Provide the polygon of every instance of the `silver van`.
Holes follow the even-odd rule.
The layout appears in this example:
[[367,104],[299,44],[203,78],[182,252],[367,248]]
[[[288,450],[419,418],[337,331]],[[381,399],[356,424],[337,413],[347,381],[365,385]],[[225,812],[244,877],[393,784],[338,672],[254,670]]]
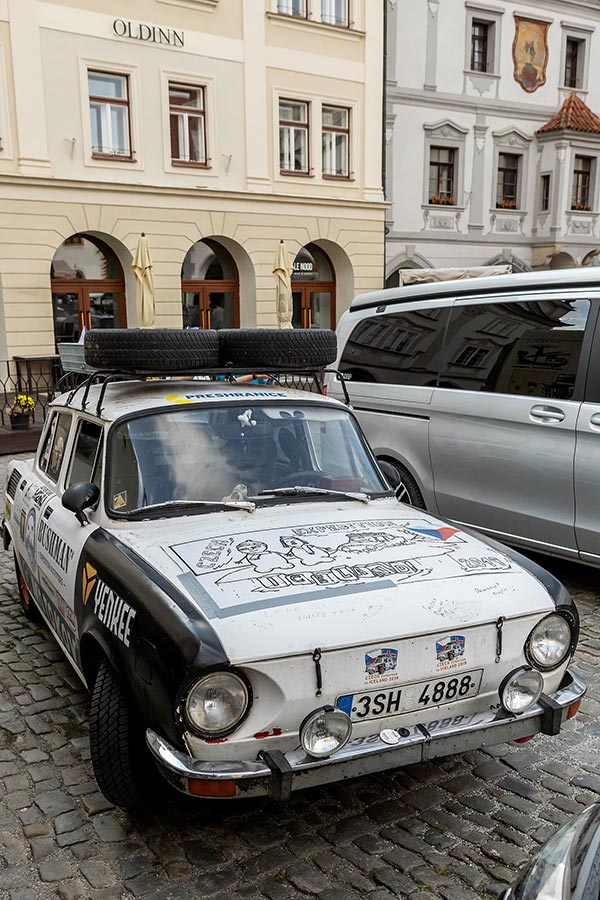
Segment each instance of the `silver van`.
[[[454,281],[384,290],[356,297],[339,323],[337,370],[342,373],[353,408],[387,476],[402,500],[522,547],[600,566],[600,267]],[[329,393],[343,396],[339,376],[329,376]]]

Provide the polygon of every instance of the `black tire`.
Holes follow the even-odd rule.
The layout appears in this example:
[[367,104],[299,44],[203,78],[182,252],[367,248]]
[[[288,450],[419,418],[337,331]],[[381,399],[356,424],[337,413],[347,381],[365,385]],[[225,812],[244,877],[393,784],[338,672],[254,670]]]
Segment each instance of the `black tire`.
[[217,333],[213,331],[165,329],[95,329],[85,334],[85,362],[94,368],[127,372],[186,372],[202,368],[216,368],[219,363],[219,345]]
[[337,354],[337,343],[335,331],[323,329],[223,329],[218,332],[220,365],[247,369],[249,373],[260,373],[263,368],[274,368],[281,371],[296,369],[311,369],[324,367],[335,361]]
[[89,726],[91,757],[95,776],[101,791],[110,802],[133,812],[149,812],[162,806],[166,785],[152,760],[145,742],[145,729],[130,703],[121,680],[105,659],[101,664],[93,687]]
[[26,618],[33,622],[37,622],[41,621],[41,615],[30,593],[22,574],[15,555],[14,556],[14,562],[20,601],[22,610]]
[[378,461],[380,468],[394,491],[399,501],[420,509],[426,510],[426,505],[423,497],[415,479],[405,468],[398,463],[385,459],[379,458]]

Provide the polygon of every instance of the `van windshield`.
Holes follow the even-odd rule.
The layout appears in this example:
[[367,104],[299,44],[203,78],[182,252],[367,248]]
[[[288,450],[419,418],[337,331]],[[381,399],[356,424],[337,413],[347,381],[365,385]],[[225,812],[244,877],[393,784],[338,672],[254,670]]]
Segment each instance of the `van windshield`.
[[[189,408],[146,415],[121,422],[112,430],[110,453],[111,462],[108,483],[108,509],[117,514],[133,513],[158,504],[197,502],[220,503],[227,500],[256,499],[261,492],[289,486],[303,486],[343,492],[382,493],[387,490],[350,415],[344,411],[310,404],[291,405],[237,405],[208,409]],[[273,502],[273,498],[261,498],[261,502]]]

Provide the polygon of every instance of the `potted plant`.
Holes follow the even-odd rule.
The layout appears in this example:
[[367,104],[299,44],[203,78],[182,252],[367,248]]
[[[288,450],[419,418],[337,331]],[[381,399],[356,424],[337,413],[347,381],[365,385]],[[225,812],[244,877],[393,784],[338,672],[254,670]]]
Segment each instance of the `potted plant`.
[[17,394],[14,399],[12,408],[10,413],[11,429],[25,429],[29,428],[29,420],[34,411],[35,406],[35,402],[33,398],[26,394]]

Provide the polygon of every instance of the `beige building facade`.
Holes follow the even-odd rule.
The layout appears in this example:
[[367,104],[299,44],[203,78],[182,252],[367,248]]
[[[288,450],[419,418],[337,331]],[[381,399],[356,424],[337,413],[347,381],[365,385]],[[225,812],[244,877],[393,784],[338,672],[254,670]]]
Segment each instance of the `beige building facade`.
[[356,292],[382,287],[384,272],[384,206],[381,185],[383,4],[365,0],[69,0],[0,0],[0,359],[54,354],[57,341],[77,339],[82,327],[136,327],[135,282],[131,264],[140,235],[146,233],[153,261],[157,327],[276,326],[274,267],[279,241],[284,240],[294,262],[294,325],[333,326]]

